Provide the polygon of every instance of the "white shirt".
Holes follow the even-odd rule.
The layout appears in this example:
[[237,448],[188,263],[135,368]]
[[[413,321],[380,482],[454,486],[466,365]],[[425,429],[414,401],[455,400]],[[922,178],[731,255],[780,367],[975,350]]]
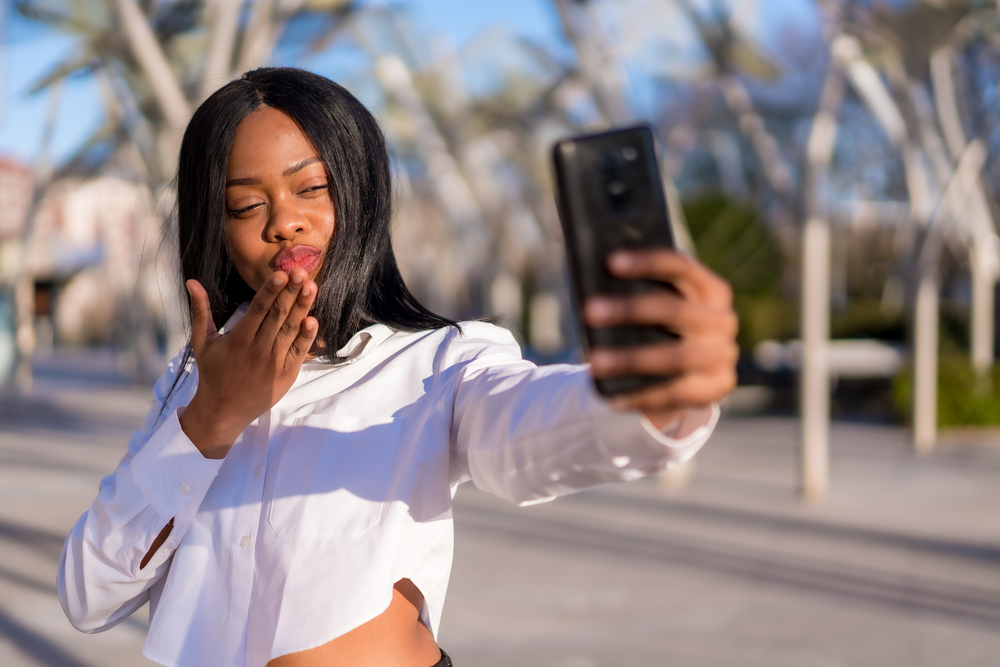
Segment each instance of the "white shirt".
[[[98,497],[70,533],[63,551],[58,581],[60,599],[71,622],[81,631],[96,632],[112,627],[149,600],[150,626],[143,655],[167,666],[262,666],[274,657],[322,645],[377,616],[389,606],[394,582],[408,577],[425,595],[421,618],[436,636],[452,563],[453,539],[452,499],[457,486],[470,478],[478,487],[523,506],[606,482],[633,480],[688,458],[705,442],[718,417],[718,408],[688,411],[667,437],[639,414],[615,412],[595,392],[586,366],[558,365],[540,367],[523,360],[510,332],[486,323],[463,323],[461,334],[452,327],[410,334],[376,324],[358,332],[338,355],[348,359],[335,365],[320,359],[305,363],[287,395],[243,431],[224,460],[206,460],[180,429],[177,412],[193,398],[198,379],[195,366],[158,421],[159,406],[178,371],[176,358],[154,388],[155,401],[145,427],[135,434],[117,470],[102,481]],[[144,569],[139,564],[159,532],[173,517],[174,529]]]

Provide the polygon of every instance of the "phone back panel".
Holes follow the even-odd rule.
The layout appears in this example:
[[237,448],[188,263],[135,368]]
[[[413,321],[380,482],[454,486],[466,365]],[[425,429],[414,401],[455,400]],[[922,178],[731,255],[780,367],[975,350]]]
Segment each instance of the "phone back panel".
[[[553,150],[558,204],[579,310],[586,298],[600,294],[627,294],[665,287],[662,283],[614,278],[606,269],[607,256],[616,249],[673,248],[674,243],[653,133],[649,127],[641,126],[558,141]],[[587,347],[627,347],[658,342],[677,337],[659,327],[637,326],[600,328],[585,327],[580,319]],[[667,378],[651,376],[624,376],[596,380],[598,391],[607,395],[634,391]]]

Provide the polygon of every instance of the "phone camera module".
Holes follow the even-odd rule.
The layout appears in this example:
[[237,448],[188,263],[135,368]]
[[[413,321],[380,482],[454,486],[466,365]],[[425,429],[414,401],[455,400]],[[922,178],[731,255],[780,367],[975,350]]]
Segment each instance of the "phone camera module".
[[627,146],[622,149],[621,154],[623,158],[627,161],[634,161],[637,157],[637,151],[632,146]]
[[626,192],[627,186],[621,180],[613,180],[606,184],[606,191],[613,197],[619,197]]
[[601,168],[606,173],[614,173],[620,171],[624,166],[623,157],[619,151],[613,150],[608,150],[603,153],[600,159]]

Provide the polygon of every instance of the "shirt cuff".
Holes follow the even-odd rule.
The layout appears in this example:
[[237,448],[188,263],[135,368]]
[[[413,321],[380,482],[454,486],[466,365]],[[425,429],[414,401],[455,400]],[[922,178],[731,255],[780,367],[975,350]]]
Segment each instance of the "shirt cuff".
[[166,524],[172,517],[178,523],[182,524],[192,520],[217,473],[223,459],[216,461],[205,458],[184,433],[178,421],[177,411],[173,411],[145,445],[138,451],[129,464],[132,477],[137,487],[151,507]]
[[679,418],[667,426],[661,431],[644,415],[640,415],[640,421],[647,432],[656,440],[665,446],[677,450],[682,450],[697,444],[702,444],[713,431],[719,419],[721,412],[718,404],[714,403],[708,406],[687,409]]

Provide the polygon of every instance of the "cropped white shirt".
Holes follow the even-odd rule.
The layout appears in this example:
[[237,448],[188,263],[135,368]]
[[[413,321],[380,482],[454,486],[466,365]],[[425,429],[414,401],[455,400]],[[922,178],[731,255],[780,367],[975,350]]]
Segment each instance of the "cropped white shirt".
[[[154,388],[156,401],[115,472],[102,481],[97,499],[74,527],[64,547],[58,580],[59,597],[72,624],[88,633],[111,628],[149,600],[150,626],[143,655],[167,666],[260,667],[275,657],[321,645],[376,617],[389,606],[394,582],[408,577],[425,595],[421,618],[436,636],[452,563],[453,540],[452,499],[458,484],[470,479],[480,488],[524,506],[605,482],[637,479],[692,456],[713,430],[719,409],[690,410],[667,437],[638,414],[613,412],[595,392],[586,366],[558,365],[539,367],[523,359],[508,330],[474,321],[461,327],[409,333],[374,324],[356,334],[338,355],[348,360],[334,364],[321,360],[306,362],[286,396],[243,431],[224,460],[206,460],[181,430],[177,415],[195,394],[198,369],[188,364],[188,377],[158,420],[159,406],[178,371],[176,358]],[[172,518],[174,530],[145,567],[139,565],[155,538]]]

